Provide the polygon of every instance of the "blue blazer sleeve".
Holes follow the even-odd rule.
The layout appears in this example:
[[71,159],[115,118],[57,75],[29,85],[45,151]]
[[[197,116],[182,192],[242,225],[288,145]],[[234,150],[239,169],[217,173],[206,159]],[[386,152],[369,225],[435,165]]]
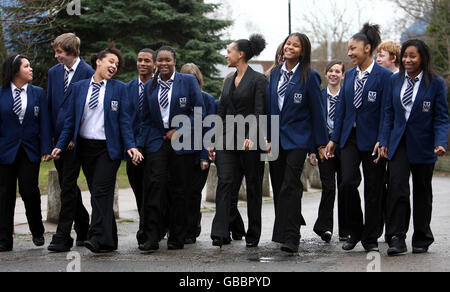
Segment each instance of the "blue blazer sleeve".
[[442,146],[446,149],[448,148],[448,141],[449,121],[448,104],[447,100],[446,87],[445,82],[440,78],[438,78],[437,87],[438,85],[437,95],[435,101],[435,109],[433,113],[434,129],[435,139],[434,144],[435,142],[435,147]]
[[344,81],[343,87],[341,88],[339,100],[338,101],[336,107],[334,126],[334,130],[331,139],[334,142],[338,144],[340,143],[341,136],[343,124],[343,120],[345,116],[346,106],[346,97],[345,93],[346,83],[347,78],[345,78]]
[[41,154],[51,154],[52,150],[52,128],[50,118],[50,114],[48,108],[48,104],[47,99],[43,90],[39,90],[39,98],[41,106],[40,105],[41,110],[40,119],[40,128],[41,150]]
[[378,137],[377,141],[379,141],[381,146],[381,141],[383,138],[383,132],[385,115],[385,111],[386,105],[392,97],[390,87],[391,89],[391,80],[392,74],[391,72],[387,72],[383,74],[382,78],[383,90],[380,113],[380,119],[378,131]]
[[383,113],[383,126],[381,132],[380,142],[380,146],[389,147],[390,135],[393,129],[394,117],[393,99],[394,99],[393,95],[393,91],[395,82],[395,79],[398,79],[398,74],[392,75],[389,81],[390,85],[384,102],[384,107],[382,111]]
[[119,95],[121,98],[122,105],[122,109],[120,112],[120,118],[119,116],[120,124],[120,128],[122,140],[125,150],[129,150],[136,147],[135,143],[135,139],[132,127],[131,105],[130,100],[128,96],[125,84],[121,83],[119,85]]
[[65,115],[66,117],[64,121],[64,126],[58,141],[57,142],[55,147],[64,151],[67,147],[69,143],[73,138],[74,133],[75,129],[75,115],[76,117],[75,108],[75,101],[77,97],[79,90],[79,86],[75,85],[73,89],[72,89],[68,98],[68,104],[65,111]]
[[151,113],[149,105],[150,91],[150,90],[152,83],[150,80],[145,86],[144,90],[144,94],[143,107],[141,115],[141,119],[139,122],[139,126],[140,130],[139,131],[138,136],[136,139],[136,146],[139,148],[145,148],[146,140],[150,132],[151,120]]
[[312,125],[314,130],[313,133],[315,145],[317,147],[327,145],[328,139],[327,125],[323,115],[324,109],[323,104],[321,101],[322,92],[320,87],[321,81],[320,75],[316,71],[311,71],[310,81],[308,86],[308,90],[310,98],[310,102],[309,103],[312,114]]

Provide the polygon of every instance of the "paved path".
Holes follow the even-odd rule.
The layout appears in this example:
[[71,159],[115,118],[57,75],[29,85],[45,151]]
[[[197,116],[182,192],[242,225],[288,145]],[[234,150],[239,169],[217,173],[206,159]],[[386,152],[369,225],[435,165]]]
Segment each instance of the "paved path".
[[[382,271],[450,271],[450,178],[436,176],[433,181],[435,198],[432,227],[437,242],[431,247],[429,254],[421,255],[408,254],[404,256],[391,258],[386,256],[387,244],[380,242],[381,254],[370,254],[371,259],[367,259],[368,255],[359,244],[353,252],[344,252],[341,248],[341,244],[334,238],[331,244],[325,244],[312,231],[320,199],[320,191],[306,193],[303,202],[303,213],[308,225],[302,229],[302,239],[299,253],[295,255],[287,255],[279,250],[279,245],[270,241],[274,218],[273,202],[268,198],[263,205],[263,229],[260,247],[256,249],[247,249],[243,241],[236,241],[220,250],[212,245],[209,237],[213,216],[214,204],[203,203],[202,235],[196,245],[188,246],[182,251],[168,251],[165,240],[161,243],[159,252],[151,255],[142,255],[136,247],[135,234],[138,225],[136,208],[131,190],[120,190],[119,247],[117,252],[105,255],[95,255],[83,248],[74,248],[81,258],[80,267],[82,271],[180,271],[217,272],[222,271],[241,272],[314,271],[367,271],[368,267],[374,267]],[[68,265],[71,261],[67,259],[68,253],[58,254],[48,253],[46,248],[37,248],[32,244],[24,214],[23,204],[19,198],[16,209],[15,227],[16,233],[14,251],[0,254],[0,271],[66,271]],[[55,225],[46,223],[46,240],[48,245],[52,234],[56,229]],[[246,221],[245,203],[240,203],[240,209]],[[89,193],[83,193],[84,199],[90,209]],[[43,197],[42,204],[45,219],[46,197]],[[408,246],[411,251],[410,240],[412,235],[408,233]]]

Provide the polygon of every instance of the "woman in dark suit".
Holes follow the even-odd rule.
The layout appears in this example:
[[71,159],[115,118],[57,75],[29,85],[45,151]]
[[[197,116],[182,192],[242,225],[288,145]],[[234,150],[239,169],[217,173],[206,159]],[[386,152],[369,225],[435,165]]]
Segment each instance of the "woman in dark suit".
[[412,174],[413,188],[413,209],[414,233],[412,239],[413,253],[426,253],[434,240],[430,226],[432,214],[432,203],[433,199],[432,184],[433,171],[438,156],[443,156],[447,150],[449,120],[446,87],[444,80],[433,73],[431,67],[431,58],[428,46],[422,40],[409,40],[402,45],[400,72],[392,77],[389,97],[385,109],[384,129],[381,141],[383,155],[389,159],[390,186],[387,201],[387,215],[386,233],[390,239],[388,252],[390,256],[405,253],[407,249],[405,239],[409,228],[411,215],[410,196],[410,174]]
[[[213,222],[211,236],[214,246],[221,246],[229,243],[229,231],[231,198],[236,186],[240,184],[238,172],[242,158],[247,186],[247,196],[249,225],[246,235],[247,247],[258,247],[261,231],[262,185],[262,175],[264,164],[260,160],[260,153],[256,146],[257,135],[249,130],[256,125],[245,126],[245,137],[236,138],[236,126],[234,122],[226,123],[226,116],[256,117],[256,121],[260,115],[265,115],[266,87],[266,79],[264,75],[256,72],[248,65],[248,61],[262,52],[266,45],[264,38],[259,35],[252,35],[249,40],[244,39],[233,42],[228,47],[227,59],[229,67],[235,67],[238,71],[226,80],[217,112],[224,122],[224,150],[218,148],[216,160],[218,176],[218,185],[216,195],[216,214]],[[227,140],[231,136],[225,133],[233,130],[235,139]],[[209,156],[213,156],[212,151]]]
[[33,71],[27,58],[20,55],[13,55],[4,61],[2,75],[2,87],[0,93],[0,218],[0,252],[11,251],[13,247],[14,212],[16,200],[16,187],[18,182],[20,195],[25,204],[27,218],[33,238],[33,243],[37,246],[44,246],[44,227],[42,222],[40,193],[38,185],[41,156],[46,161],[51,160],[51,125],[47,102],[43,89],[29,84],[33,78]]
[[111,79],[122,66],[121,51],[111,46],[98,54],[93,56],[91,62],[95,71],[94,76],[90,79],[83,80],[75,84],[71,93],[63,130],[52,154],[56,159],[70,141],[74,141],[74,151],[81,163],[91,194],[92,213],[91,222],[85,247],[94,253],[117,251],[118,245],[117,228],[113,210],[114,192],[117,172],[126,151],[136,165],[143,159],[141,153],[136,149],[130,112],[130,105],[125,83]]
[[[146,253],[153,252],[159,249],[159,242],[164,228],[162,204],[168,196],[169,206],[169,235],[167,246],[169,250],[176,250],[183,249],[190,225],[188,215],[188,208],[192,198],[191,186],[196,156],[201,150],[201,140],[192,133],[195,111],[199,112],[198,118],[204,119],[205,113],[205,106],[198,82],[194,76],[175,72],[176,60],[176,53],[174,49],[164,45],[157,51],[156,66],[158,70],[152,82],[147,83],[144,89],[144,101],[142,115],[142,125],[140,134],[138,138],[138,146],[146,150],[146,160],[144,174],[144,193],[143,210],[144,228],[147,241],[143,244],[139,245],[139,249]],[[181,123],[190,122],[191,128],[184,132],[186,125],[181,126],[176,120],[181,117],[187,118]],[[183,139],[183,145],[176,144]]]
[[[286,38],[283,48],[285,62],[272,70],[268,91],[268,110],[271,116],[279,116],[279,141],[272,141],[280,145],[278,159],[270,163],[270,169],[275,205],[275,222],[273,234],[273,241],[284,244],[281,249],[286,252],[293,253],[297,252],[300,240],[300,226],[306,224],[301,213],[301,202],[303,187],[300,179],[305,160],[313,142],[315,148],[324,147],[328,140],[326,123],[323,113],[323,106],[321,100],[320,75],[310,67],[311,61],[311,45],[307,36],[299,33],[294,33]],[[271,133],[272,124],[267,132]],[[321,149],[321,157],[323,157],[323,149]],[[267,140],[271,140],[270,134]]]

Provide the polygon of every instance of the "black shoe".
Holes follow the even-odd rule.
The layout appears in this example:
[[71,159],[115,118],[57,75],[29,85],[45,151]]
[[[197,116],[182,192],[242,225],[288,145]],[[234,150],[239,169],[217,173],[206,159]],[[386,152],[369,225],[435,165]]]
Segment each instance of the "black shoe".
[[397,236],[394,236],[390,239],[389,248],[387,251],[388,256],[393,256],[402,254],[407,252],[407,248],[405,240],[401,239]]
[[254,248],[258,247],[258,244],[260,243],[256,242],[247,242],[246,245],[247,248]]
[[368,252],[379,252],[379,249],[378,244],[374,243],[370,243],[372,244],[363,244],[364,249]]
[[139,245],[139,249],[142,251],[149,253],[156,251],[159,249],[159,243],[147,242],[146,243]]
[[38,237],[33,237],[33,239],[32,240],[35,246],[40,247],[44,245],[45,243],[45,238],[42,236]]
[[428,253],[428,247],[413,247],[413,254],[421,254]]
[[53,242],[47,247],[48,251],[55,252],[69,252],[71,250],[72,246],[73,245],[67,245],[60,243],[53,243]]
[[186,245],[191,245],[196,243],[196,238],[186,238],[184,242]]
[[241,241],[243,239],[243,235],[239,234],[232,233],[232,239],[236,241]]
[[222,247],[224,243],[223,244],[223,239],[221,238],[214,238],[212,242],[212,245],[215,246],[222,248]]
[[355,240],[350,237],[348,237],[347,241],[343,244],[342,249],[346,251],[350,251],[354,249],[358,243],[359,241],[360,240]]
[[184,248],[184,247],[179,244],[172,242],[168,242],[167,244],[168,250],[180,250]]
[[91,252],[96,253],[100,253],[100,247],[95,243],[91,241],[88,240],[84,242],[84,247],[85,247],[91,251]]
[[7,252],[12,251],[12,247],[11,247],[4,245],[0,245],[0,252]]
[[298,251],[299,245],[297,244],[287,242],[282,245],[281,250],[288,253],[297,253]]
[[327,243],[330,243],[332,237],[332,233],[329,231],[325,231],[327,232],[323,232],[320,237],[321,237],[322,240]]

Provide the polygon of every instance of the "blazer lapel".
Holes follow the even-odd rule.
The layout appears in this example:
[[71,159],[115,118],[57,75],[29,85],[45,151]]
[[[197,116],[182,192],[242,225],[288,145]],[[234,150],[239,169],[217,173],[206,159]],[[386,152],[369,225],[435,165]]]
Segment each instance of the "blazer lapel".
[[30,117],[30,115],[34,114],[35,98],[35,97],[33,94],[33,92],[31,84],[28,84],[27,89],[27,107],[25,112],[23,124],[27,118]]
[[4,97],[7,103],[7,108],[9,108],[13,116],[16,118],[18,124],[19,122],[20,124],[19,118],[14,112],[13,110],[14,98],[13,96],[11,87],[9,87],[5,89],[2,88],[2,89],[4,92]]
[[158,120],[161,128],[164,129],[164,123],[163,125],[161,110],[159,102],[159,89],[160,87],[158,83],[156,87],[151,94],[149,103],[150,109],[151,112],[158,117]]
[[354,68],[349,72],[350,73],[345,75],[345,78],[349,78],[347,84],[347,88],[343,88],[343,90],[346,90],[345,95],[345,96],[347,99],[346,103],[351,105],[350,108],[354,111],[356,111],[356,107],[354,106],[355,90],[355,84],[357,71],[356,68]]
[[174,82],[172,86],[172,90],[170,107],[169,118],[169,124],[171,120],[172,119],[175,107],[179,99],[179,93],[181,90],[181,88],[180,88],[182,84],[181,76],[176,71],[174,78]]
[[423,79],[422,77],[421,83],[420,81],[419,89],[417,94],[411,111],[410,118],[414,116],[417,112],[420,112],[421,108],[421,106],[423,103],[424,98],[428,88],[427,88],[424,77]]
[[83,115],[85,106],[87,99],[90,99],[90,95],[88,98],[87,96],[89,89],[91,80],[90,79],[85,81],[85,85],[81,87],[83,88],[80,92],[80,96],[72,96],[72,98],[76,98],[74,102],[76,106],[76,117],[78,117],[78,119],[77,123],[79,124]]
[[271,99],[271,106],[276,109],[276,114],[278,114],[278,116],[281,112],[279,108],[278,99],[278,84],[280,79],[281,73],[280,75],[281,69],[279,68],[277,68],[274,73],[270,82],[272,83],[272,89],[271,96],[275,97]]
[[[285,108],[287,103],[288,103],[288,100],[292,99],[293,95],[293,91],[299,82],[300,84],[300,78],[301,66],[300,64],[295,73],[291,78],[286,90],[282,111],[284,111]],[[280,71],[280,76],[281,74],[281,69]]]
[[104,101],[103,100],[104,106],[104,112],[105,122],[106,124],[107,115],[108,117],[111,110],[111,103],[114,91],[114,87],[113,80],[109,80],[107,83],[105,92]]
[[403,75],[395,84],[393,90],[393,98],[394,98],[393,102],[394,106],[395,104],[394,111],[396,107],[402,110],[401,111],[402,120],[406,122],[405,114],[404,113],[404,109],[401,100],[402,99],[401,95],[401,91],[404,81],[405,77]]

